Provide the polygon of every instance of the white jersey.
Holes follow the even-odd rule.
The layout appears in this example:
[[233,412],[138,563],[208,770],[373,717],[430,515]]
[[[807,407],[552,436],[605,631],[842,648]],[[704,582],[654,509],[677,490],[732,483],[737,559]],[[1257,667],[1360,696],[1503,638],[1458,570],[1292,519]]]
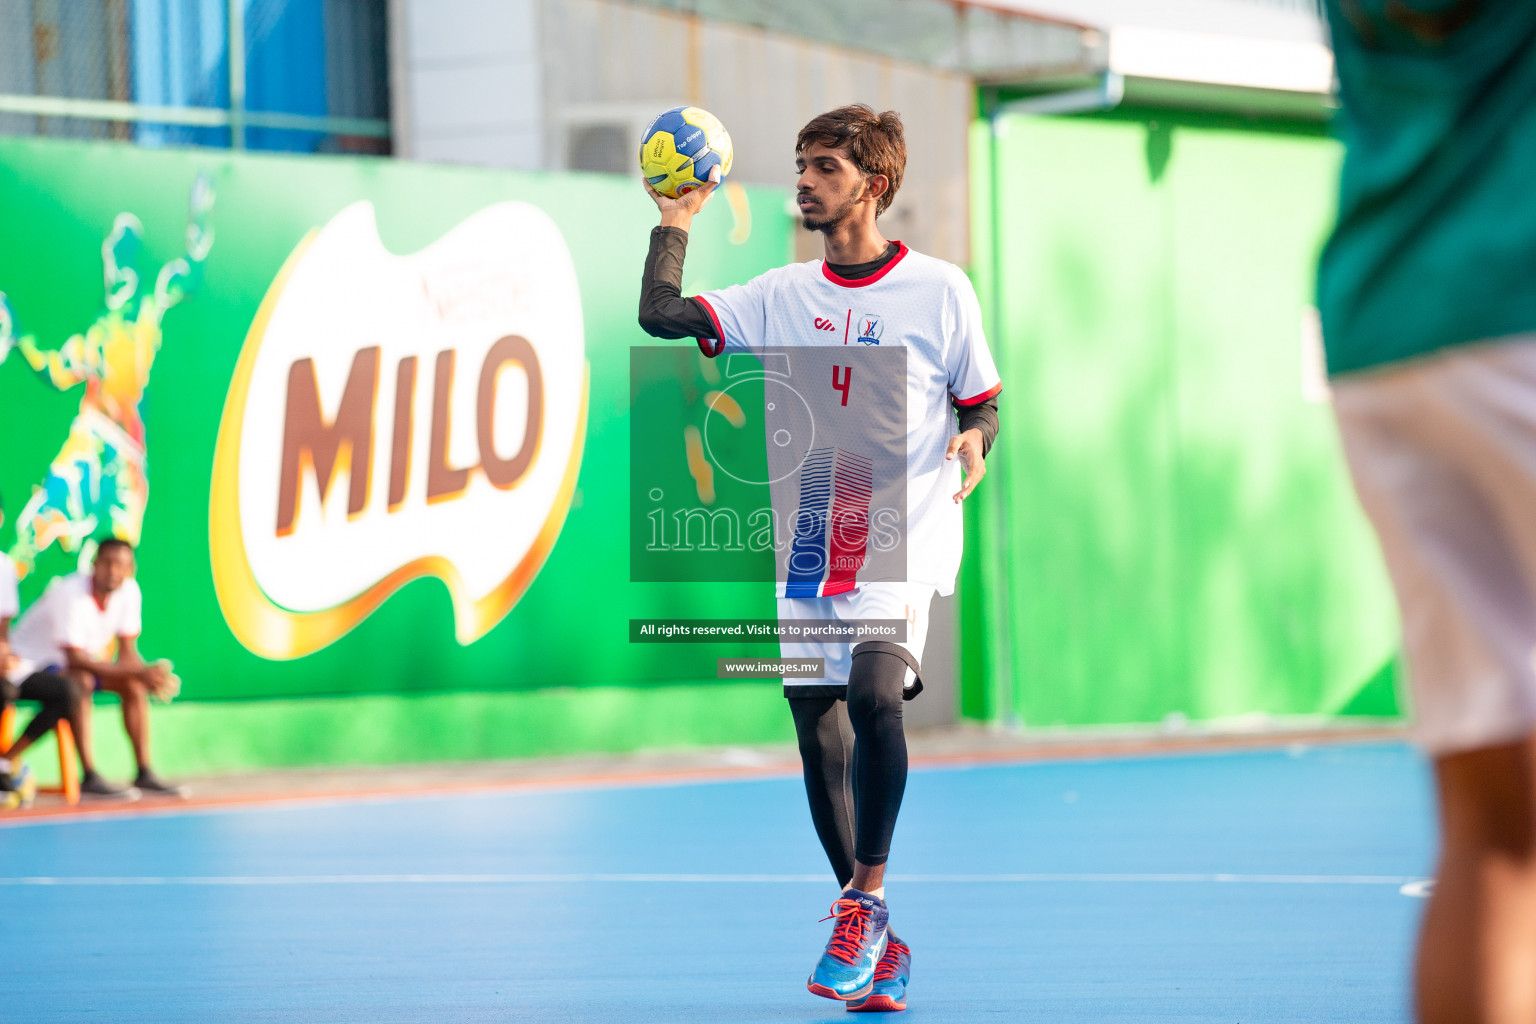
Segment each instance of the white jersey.
[[109,595],[105,605],[98,604],[92,591],[92,578],[89,572],[78,572],[54,580],[11,630],[11,643],[15,655],[42,668],[67,665],[66,647],[77,649],[87,658],[99,660],[105,657],[113,641],[120,637],[137,637],[141,630],[142,595],[138,584],[131,578],[125,580],[120,588]]
[[4,553],[0,551],[0,620],[13,619],[20,613],[18,580],[14,565]]
[[[13,564],[4,553],[0,551],[0,622],[15,618],[19,613],[20,607],[17,575]],[[32,673],[33,665],[27,660],[18,660],[13,662],[9,670],[4,663],[0,663],[0,678],[5,678],[12,682],[20,682]]]
[[[952,594],[962,552],[962,512],[952,497],[962,486],[961,462],[944,458],[948,442],[958,429],[954,404],[974,406],[999,393],[1002,385],[982,329],[980,306],[968,277],[956,266],[912,251],[898,242],[898,254],[876,274],[857,280],[841,279],[820,260],[773,269],[746,283],[698,296],[715,321],[719,344],[705,349],[710,354],[797,347],[904,347],[906,351],[906,467],[907,581],[934,586],[942,596]],[[818,596],[847,591],[858,585],[851,579],[835,582],[826,578],[795,596]]]

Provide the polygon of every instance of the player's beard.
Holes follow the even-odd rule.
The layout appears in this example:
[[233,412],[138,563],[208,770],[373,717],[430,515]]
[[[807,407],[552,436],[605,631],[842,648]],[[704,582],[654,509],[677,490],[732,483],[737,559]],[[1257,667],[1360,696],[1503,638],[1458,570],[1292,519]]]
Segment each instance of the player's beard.
[[802,225],[806,230],[830,233],[843,221],[852,215],[858,199],[858,192],[856,191],[844,197],[837,197],[837,201],[831,204],[823,202],[819,211],[815,213],[802,213]]

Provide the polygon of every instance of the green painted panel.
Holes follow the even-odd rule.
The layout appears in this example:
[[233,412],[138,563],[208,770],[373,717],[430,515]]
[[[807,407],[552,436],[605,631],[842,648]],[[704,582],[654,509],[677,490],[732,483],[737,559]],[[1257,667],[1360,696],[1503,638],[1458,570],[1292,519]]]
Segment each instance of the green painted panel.
[[[0,210],[4,210],[0,287],[23,334],[42,352],[58,351],[72,334],[114,325],[104,305],[102,244],[121,213],[140,221],[139,295],[127,321],[140,324],[156,271],[185,252],[189,193],[203,174],[218,194],[207,221],[214,235],[196,288],[160,320],[156,346],[140,348],[143,397],[123,415],[142,414],[150,497],[142,518],[139,578],[146,596],[144,651],[175,659],[187,701],[454,691],[467,694],[552,687],[659,684],[713,677],[716,657],[762,653],[761,646],[628,645],[629,617],[772,616],[772,595],[760,586],[631,584],[627,553],[629,349],[649,342],[635,322],[640,272],[656,210],[634,181],[616,176],[517,173],[360,159],[283,157],[0,138]],[[484,635],[469,635],[442,579],[428,575],[388,591],[379,608],[338,639],[294,658],[272,659],[242,645],[216,598],[210,547],[211,477],[226,400],[259,309],[282,269],[310,232],[339,223],[338,214],[362,200],[372,204],[385,260],[415,254],[508,199],[530,204],[551,219],[574,267],[590,382],[585,438],[567,515],[544,564],[504,618],[489,613]],[[15,550],[18,515],[61,460],[73,424],[102,380],[60,388],[42,378],[15,349],[0,364],[0,491],[9,520],[0,529],[0,551]],[[792,245],[783,191],[755,188],[724,193],[694,225],[686,288],[721,288],[783,263]],[[338,301],[318,311],[314,358],[344,369],[372,332],[410,334],[374,317],[368,303]],[[57,541],[47,546],[23,585],[23,602],[35,598],[47,578],[74,569],[78,554]],[[551,749],[529,729],[588,743],[579,726],[505,721],[514,733],[495,750]],[[487,560],[501,558],[512,543],[496,523],[467,533]],[[378,414],[374,466],[379,481],[389,473],[387,413]],[[476,311],[433,291],[430,300],[446,324]],[[278,480],[262,478],[255,493],[262,508],[277,505]],[[480,264],[468,261],[446,279],[472,290]],[[341,377],[322,388],[322,416],[339,407]],[[170,731],[178,715],[219,714],[176,707],[155,713]],[[431,351],[423,355],[419,394],[431,395]],[[441,756],[476,756],[472,745],[438,747]],[[315,271],[345,277],[345,260],[333,259]],[[282,409],[261,430],[286,437]],[[389,544],[363,552],[388,570]],[[349,524],[332,516],[323,525],[344,540]],[[345,483],[334,486],[325,508],[347,501]],[[548,255],[510,238],[514,255]],[[681,436],[674,450],[655,454],[685,464]],[[515,294],[510,303],[535,304],[540,297]],[[394,388],[395,364],[381,378]],[[424,269],[420,288],[436,287]],[[509,520],[507,535],[528,526]]]
[[1006,350],[1002,430],[996,453],[1007,465],[1002,498],[1007,575],[989,581],[1008,590],[1007,627],[1013,642],[1014,713],[1030,724],[1145,720],[1162,700],[1180,700],[1187,679],[1176,614],[1173,541],[1174,453],[1173,395],[1165,340],[1164,197],[1145,177],[1124,175],[1122,168],[1140,166],[1144,135],[1136,128],[1080,131],[1070,122],[1009,121],[1000,137],[1001,336],[996,344]]
[[1315,327],[1308,327],[1316,253],[1332,220],[1338,149],[1328,140],[1183,129],[1174,131],[1165,186],[1173,215],[1170,230],[1172,326],[1177,368],[1180,604],[1185,610],[1192,678],[1209,681],[1182,711],[1204,719],[1261,710],[1283,713],[1331,712],[1343,707],[1391,655],[1395,623],[1375,541],[1354,499],[1328,404],[1303,392],[1303,339],[1316,340]]
[[[972,515],[970,579],[980,620],[965,636],[994,655],[967,653],[962,666],[964,713],[1040,726],[1156,722],[1173,713],[1201,720],[1251,714],[1396,713],[1396,703],[1381,698],[1380,669],[1393,655],[1394,611],[1374,541],[1353,499],[1327,406],[1303,397],[1303,331],[1316,255],[1330,218],[1338,148],[1327,139],[1129,120],[1019,117],[1000,123],[994,157],[988,132],[975,133],[973,165],[999,168],[997,187],[977,209],[977,239],[997,238],[974,267],[1005,381],[1001,438],[989,464],[991,496]],[[992,699],[1001,675],[1011,684],[1010,700]],[[1376,697],[1352,703],[1374,681]]]

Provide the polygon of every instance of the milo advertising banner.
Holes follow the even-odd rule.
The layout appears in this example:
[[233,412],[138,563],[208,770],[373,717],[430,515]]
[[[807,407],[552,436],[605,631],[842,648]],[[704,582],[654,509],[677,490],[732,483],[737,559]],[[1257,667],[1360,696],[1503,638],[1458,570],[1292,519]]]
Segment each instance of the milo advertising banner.
[[[174,658],[187,702],[316,697],[529,692],[551,688],[761,685],[716,683],[716,657],[773,653],[754,646],[629,644],[631,618],[774,616],[772,590],[751,582],[630,582],[631,348],[654,343],[635,324],[640,275],[655,210],[636,183],[614,178],[429,167],[385,160],[303,159],[0,139],[0,484],[0,548],[18,567],[24,606],[53,578],[88,563],[99,538],[119,535],[138,546],[147,655]],[[690,242],[687,289],[721,288],[784,262],[791,246],[782,193],[729,187],[696,223]],[[691,342],[684,342],[658,388],[704,388],[708,371]],[[654,443],[653,459],[687,475],[689,441],[682,428]]]

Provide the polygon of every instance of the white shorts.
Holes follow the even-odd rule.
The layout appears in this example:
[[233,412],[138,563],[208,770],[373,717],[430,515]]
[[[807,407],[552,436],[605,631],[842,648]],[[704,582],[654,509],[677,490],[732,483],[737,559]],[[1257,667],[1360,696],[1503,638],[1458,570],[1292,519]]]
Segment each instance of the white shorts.
[[1350,470],[1363,507],[1376,529],[1402,614],[1405,661],[1413,699],[1417,739],[1435,756],[1517,741],[1536,729],[1536,440],[1536,337],[1459,347],[1407,364],[1334,380],[1333,401]]
[[[811,619],[833,619],[845,622],[878,619],[905,619],[907,623],[906,639],[896,644],[909,655],[903,699],[915,697],[922,689],[920,665],[935,588],[931,585],[908,583],[865,583],[850,593],[818,598],[778,598],[778,614],[780,621]],[[789,642],[781,640],[781,656],[785,658],[825,658],[825,675],[819,679],[786,679],[784,685],[785,697],[844,696],[855,649],[865,645],[842,642]]]

